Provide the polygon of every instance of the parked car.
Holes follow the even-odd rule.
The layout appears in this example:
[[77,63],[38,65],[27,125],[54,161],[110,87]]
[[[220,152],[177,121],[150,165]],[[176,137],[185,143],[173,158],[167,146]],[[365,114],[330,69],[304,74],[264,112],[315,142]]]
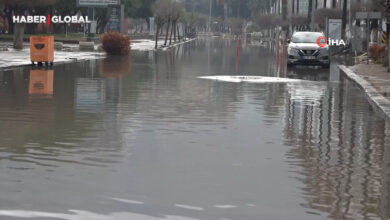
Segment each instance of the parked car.
[[318,39],[321,39],[321,44],[325,43],[326,39],[323,33],[319,32],[295,32],[292,36],[291,40],[288,41],[289,45],[288,46],[288,66],[301,65],[319,65],[328,68],[330,64],[329,55],[329,47],[328,45],[321,47],[318,43]]

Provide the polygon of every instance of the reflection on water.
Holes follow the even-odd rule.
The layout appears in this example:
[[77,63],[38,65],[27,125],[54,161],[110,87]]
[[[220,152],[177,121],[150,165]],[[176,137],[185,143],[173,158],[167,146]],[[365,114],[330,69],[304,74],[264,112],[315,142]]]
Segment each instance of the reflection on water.
[[31,71],[30,69],[29,89],[29,94],[32,95],[52,95],[53,93],[53,83],[54,71],[51,69],[32,69]]
[[99,61],[99,65],[100,75],[107,78],[118,78],[130,73],[131,69],[131,61],[130,57],[126,56],[112,56],[103,59]]
[[389,199],[388,188],[390,183],[389,172],[388,148],[390,144],[389,139],[389,124],[375,115],[362,96],[351,95],[359,92],[349,81],[341,86],[330,85],[318,105],[306,105],[287,97],[288,108],[286,112],[285,131],[284,130],[286,144],[293,147],[287,153],[289,161],[294,167],[294,172],[298,180],[303,183],[302,190],[306,202],[303,206],[326,213],[333,219],[375,219],[379,218],[388,219],[389,215]]
[[[319,81],[314,83],[283,84],[279,83],[260,84],[221,82],[199,79],[198,76],[236,75],[236,42],[217,40],[197,40],[168,51],[148,52],[133,52],[131,58],[112,58],[55,66],[54,70],[21,68],[0,72],[0,187],[0,219],[4,218],[113,219],[377,219],[388,219],[390,215],[389,124],[373,111],[359,90],[340,76],[333,64],[330,70],[323,69],[307,71],[300,67],[289,69],[285,75],[290,78]],[[282,76],[276,72],[274,59],[275,46],[267,45],[263,47],[244,47],[240,48],[239,69],[243,75]]]

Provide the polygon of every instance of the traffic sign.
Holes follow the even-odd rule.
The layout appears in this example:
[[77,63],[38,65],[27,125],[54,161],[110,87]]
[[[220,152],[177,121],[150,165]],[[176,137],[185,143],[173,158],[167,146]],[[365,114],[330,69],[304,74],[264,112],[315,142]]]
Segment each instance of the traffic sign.
[[382,17],[382,16],[381,12],[356,12],[356,19],[381,19]]

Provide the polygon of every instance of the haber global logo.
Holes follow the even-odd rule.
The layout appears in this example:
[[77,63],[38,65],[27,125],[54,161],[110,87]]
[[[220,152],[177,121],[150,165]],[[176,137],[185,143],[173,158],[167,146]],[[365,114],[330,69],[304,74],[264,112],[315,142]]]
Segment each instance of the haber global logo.
[[75,24],[84,23],[91,23],[91,22],[88,18],[88,16],[63,16],[65,17],[59,16],[51,16],[50,14],[46,16],[13,16],[13,23],[26,24],[37,23],[35,24],[44,23],[48,23],[46,24],[55,23],[77,23]]
[[345,42],[341,39],[342,40],[333,39],[329,38],[328,40],[325,36],[320,36],[322,37],[318,37],[316,42],[318,46],[322,48],[328,46],[326,45],[333,46],[342,46],[340,45],[346,46]]

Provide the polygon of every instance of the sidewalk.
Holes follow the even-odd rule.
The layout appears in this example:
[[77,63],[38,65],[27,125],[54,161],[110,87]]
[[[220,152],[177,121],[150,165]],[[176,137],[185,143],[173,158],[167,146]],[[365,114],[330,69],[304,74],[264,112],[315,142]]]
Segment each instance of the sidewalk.
[[[3,51],[0,52],[0,68],[15,67],[20,66],[31,65],[30,56],[30,50],[28,48],[18,51],[15,50]],[[97,52],[81,52],[59,51],[55,51],[55,56],[54,63],[56,64],[60,63],[73,62],[83,60],[97,59],[100,58],[105,57],[105,53]]]
[[359,87],[363,89],[368,98],[369,102],[376,108],[386,116],[386,119],[390,119],[390,72],[387,72],[387,67],[384,67],[380,64],[358,64],[358,65],[347,67],[343,65],[339,65],[339,67],[344,74],[350,79],[356,83]]
[[[0,50],[0,69],[2,68],[24,66],[31,64],[30,57],[29,43],[24,43],[24,50],[16,50],[12,49],[12,42],[0,42],[0,48],[6,48],[6,51]],[[87,52],[89,51],[78,51],[78,44],[64,44],[64,50],[55,50],[54,60],[54,64],[87,60],[104,58],[106,56],[105,52],[97,52],[97,45],[95,45],[95,51]],[[131,51],[155,51],[155,41],[147,39],[140,39],[131,41]],[[162,46],[164,42],[163,40],[159,40],[159,50],[166,50],[192,41],[196,39],[190,39],[183,41],[179,42],[175,42],[175,43],[166,47]]]

